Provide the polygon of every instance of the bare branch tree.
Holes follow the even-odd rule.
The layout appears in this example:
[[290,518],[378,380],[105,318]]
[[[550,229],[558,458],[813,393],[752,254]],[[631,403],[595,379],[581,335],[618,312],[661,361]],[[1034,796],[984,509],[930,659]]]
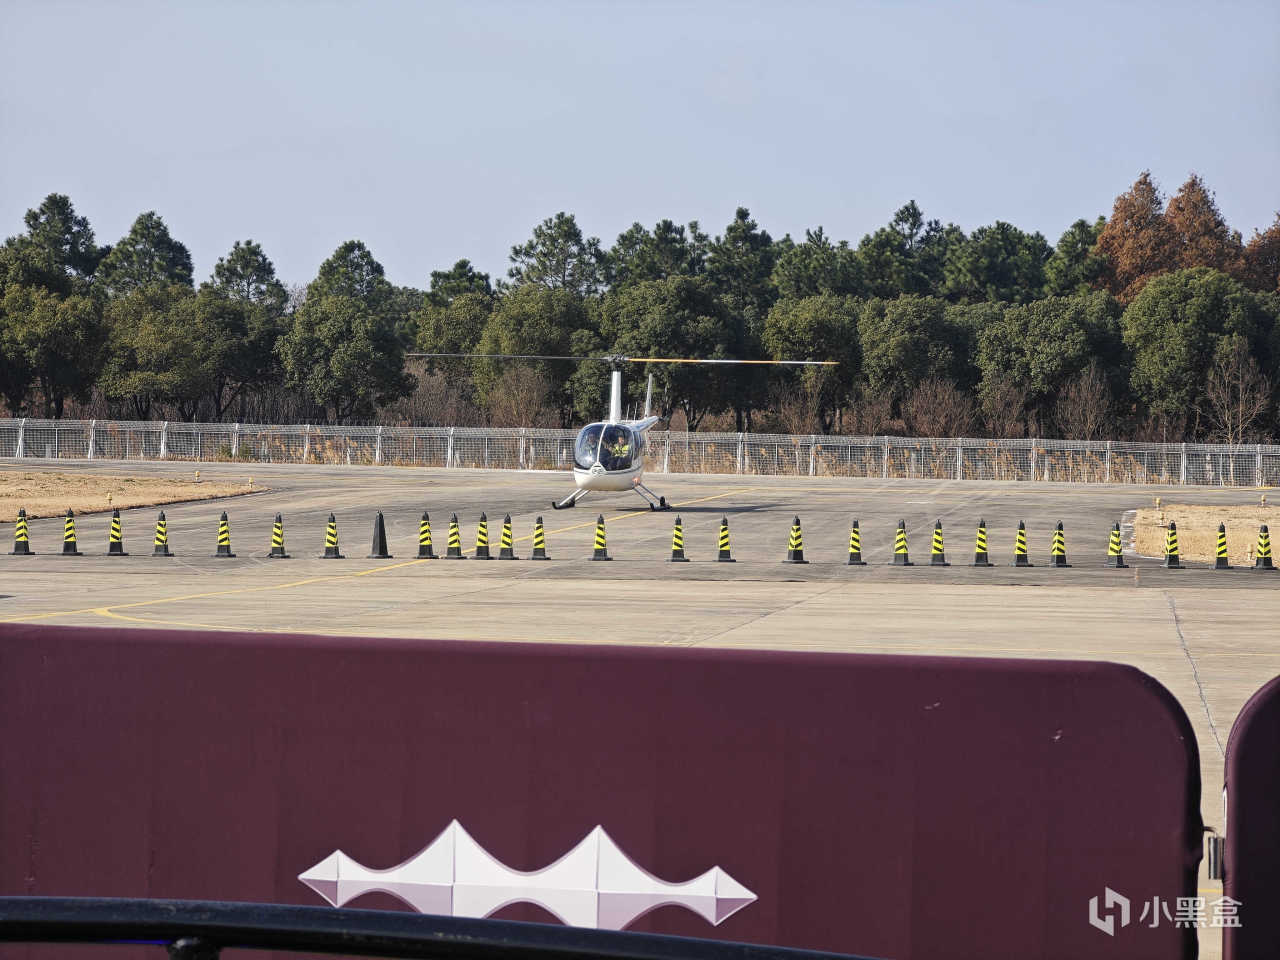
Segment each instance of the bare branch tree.
[[981,407],[984,424],[988,434],[996,439],[1024,437],[1026,429],[1026,405],[1028,393],[1025,387],[1009,378],[1006,378],[983,385]]
[[1218,355],[1209,373],[1205,386],[1205,397],[1199,410],[1211,429],[1211,439],[1233,445],[1248,442],[1256,438],[1259,423],[1272,405],[1272,384],[1260,371],[1243,338],[1234,337]]
[[1101,438],[1111,424],[1111,394],[1107,383],[1096,363],[1092,363],[1067,385],[1055,405],[1055,419],[1064,439],[1092,440]]
[[776,387],[771,391],[773,407],[777,415],[777,420],[784,432],[794,435],[811,435],[821,432],[821,394],[803,381],[790,388]]
[[545,427],[558,425],[558,417],[547,401],[551,393],[551,383],[544,374],[530,367],[519,365],[508,369],[493,387],[488,396],[490,426],[526,427]]
[[970,397],[958,389],[952,380],[941,378],[927,378],[916,386],[902,407],[905,424],[912,435],[928,437],[957,437],[971,434],[975,418],[974,404]]
[[1164,443],[1179,442],[1187,437],[1187,420],[1185,416],[1169,415],[1148,412],[1143,420],[1137,422],[1130,432],[1133,440],[1144,442]]
[[900,422],[894,422],[892,397],[886,392],[865,392],[851,404],[845,417],[845,433],[858,436],[870,436],[900,432],[902,428]]

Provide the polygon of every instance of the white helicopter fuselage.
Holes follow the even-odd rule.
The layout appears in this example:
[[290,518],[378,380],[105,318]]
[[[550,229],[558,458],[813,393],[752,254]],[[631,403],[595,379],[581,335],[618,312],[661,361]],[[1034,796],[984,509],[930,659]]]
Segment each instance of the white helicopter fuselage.
[[595,457],[589,466],[584,466],[585,460],[580,453],[575,457],[574,480],[579,489],[596,492],[618,492],[631,490],[644,474],[645,462],[644,456],[645,436],[648,430],[659,421],[657,417],[650,417],[640,421],[623,421],[588,425],[580,433],[580,437],[595,429],[606,436],[609,428],[624,428],[629,434],[630,465],[621,469],[611,461],[603,441],[599,442]]
[[641,480],[644,475],[647,433],[662,418],[647,415],[641,420],[622,420],[621,415],[621,371],[613,370],[611,379],[610,406],[608,419],[583,426],[575,439],[573,450],[575,492],[553,505],[558,509],[570,507],[589,492],[636,492],[655,509],[666,509],[666,501],[646,489]]

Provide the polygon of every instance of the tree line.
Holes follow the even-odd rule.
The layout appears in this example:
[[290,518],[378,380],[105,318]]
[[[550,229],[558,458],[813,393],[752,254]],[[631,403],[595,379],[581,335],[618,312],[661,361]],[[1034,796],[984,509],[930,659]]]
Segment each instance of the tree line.
[[0,395],[9,415],[279,422],[566,426],[601,416],[609,369],[599,362],[418,359],[417,352],[837,360],[836,368],[712,368],[666,364],[637,365],[627,376],[629,402],[639,403],[646,372],[654,372],[656,408],[678,428],[807,433],[1100,437],[1248,442],[1275,434],[1280,361],[1280,219],[1246,241],[1226,224],[1207,185],[1195,174],[1169,199],[1145,172],[1115,200],[1110,217],[1077,220],[1054,244],[1003,221],[969,232],[927,218],[913,201],[855,245],[829,238],[821,226],[776,240],[743,209],[714,237],[696,222],[631,226],[607,248],[565,212],[546,219],[511,250],[508,276],[494,280],[464,259],[429,275],[425,289],[393,285],[369,249],[357,239],[342,243],[307,285],[287,288],[258,242],[239,240],[197,287],[189,252],[154,211],[141,214],[118,243],[102,247],[68,196],[52,194],[25,215],[25,230],[0,246]]

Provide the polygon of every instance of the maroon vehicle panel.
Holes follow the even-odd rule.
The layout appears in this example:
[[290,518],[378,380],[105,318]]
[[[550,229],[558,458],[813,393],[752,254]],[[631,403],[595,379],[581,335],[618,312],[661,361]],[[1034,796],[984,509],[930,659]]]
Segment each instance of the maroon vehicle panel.
[[1241,710],[1230,732],[1225,758],[1226,826],[1224,895],[1239,904],[1234,908],[1239,924],[1224,927],[1224,960],[1273,960],[1280,955],[1280,676],[1257,691]]
[[[470,870],[536,871],[555,863],[599,826],[624,858],[660,880],[677,885],[720,867],[713,900],[679,897],[633,920],[628,929],[905,958],[1191,958],[1196,931],[1138,919],[1143,900],[1194,896],[1201,843],[1199,760],[1190,724],[1171,694],[1139,670],[1109,663],[513,644],[3,625],[0,629],[0,893],[222,899],[322,905],[335,850],[370,870],[398,867],[457,824],[494,862],[473,853]],[[525,896],[514,891],[496,917],[551,920],[556,894]],[[1114,921],[1111,934],[1090,921],[1090,901],[1109,888],[1132,899],[1131,923],[1103,899],[1094,914]],[[356,895],[351,906],[409,909],[386,892]],[[314,867],[314,886],[298,880]]]

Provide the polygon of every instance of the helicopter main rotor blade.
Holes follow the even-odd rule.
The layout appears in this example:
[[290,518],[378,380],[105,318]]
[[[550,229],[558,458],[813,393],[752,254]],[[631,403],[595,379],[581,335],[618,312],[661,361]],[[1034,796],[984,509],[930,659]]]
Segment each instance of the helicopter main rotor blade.
[[801,366],[823,366],[838,365],[838,361],[783,360],[709,359],[672,358],[652,357],[642,357],[640,358],[625,358],[628,362],[647,363],[673,363],[723,365],[778,365]]
[[503,359],[508,360],[564,360],[571,361],[594,360],[602,360],[607,358],[572,356],[532,355],[462,353],[432,353],[410,352],[405,354],[406,357],[433,358]]
[[773,365],[796,366],[829,366],[838,365],[838,361],[730,359],[667,358],[659,357],[583,356],[459,353],[438,353],[408,352],[405,357],[523,360],[587,361],[613,363],[672,363],[716,365]]

